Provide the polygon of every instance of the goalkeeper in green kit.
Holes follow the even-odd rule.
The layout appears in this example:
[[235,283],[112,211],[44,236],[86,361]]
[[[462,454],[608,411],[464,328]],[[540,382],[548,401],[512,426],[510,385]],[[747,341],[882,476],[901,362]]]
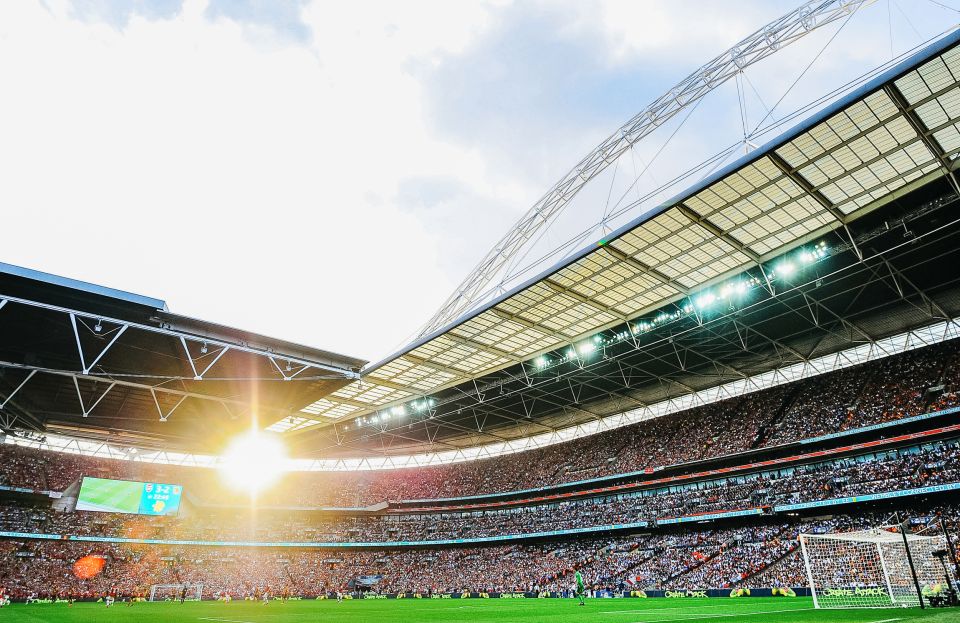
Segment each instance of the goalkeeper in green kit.
[[579,605],[581,606],[585,605],[584,598],[585,600],[585,586],[583,577],[579,570],[576,570],[575,574],[576,588],[576,596],[579,600]]

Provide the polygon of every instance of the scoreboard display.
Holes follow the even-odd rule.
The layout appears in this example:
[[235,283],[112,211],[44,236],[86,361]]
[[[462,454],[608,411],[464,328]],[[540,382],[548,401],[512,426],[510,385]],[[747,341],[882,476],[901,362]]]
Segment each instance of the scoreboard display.
[[180,485],[157,483],[151,483],[84,477],[80,489],[76,510],[149,515],[174,515],[178,513],[183,489]]

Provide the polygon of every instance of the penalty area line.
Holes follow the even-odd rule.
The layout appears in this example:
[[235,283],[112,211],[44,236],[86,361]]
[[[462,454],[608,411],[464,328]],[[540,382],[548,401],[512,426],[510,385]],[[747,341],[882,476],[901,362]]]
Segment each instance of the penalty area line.
[[215,622],[218,623],[255,623],[250,621],[236,620],[228,619],[224,618],[210,617],[199,617],[198,620]]
[[814,610],[814,608],[790,608],[792,609],[772,610],[768,610],[753,612],[721,613],[715,614],[698,614],[691,616],[680,615],[663,618],[654,618],[641,621],[636,621],[632,623],[663,623],[682,620],[686,621],[691,620],[697,620],[717,618],[722,618],[774,614],[779,613],[796,612]]
[[[644,613],[651,614],[676,611],[675,607],[655,607],[639,609],[622,610],[604,611],[597,614],[613,614]],[[695,611],[708,610],[720,608],[729,610],[736,608],[732,602],[725,604],[719,604],[688,606],[683,606],[681,612],[688,614]],[[781,611],[786,612],[794,610],[809,610],[809,607],[799,607]],[[756,614],[756,612],[743,613],[746,614]],[[780,611],[768,611],[771,612],[782,612]],[[745,604],[741,600],[740,604]]]

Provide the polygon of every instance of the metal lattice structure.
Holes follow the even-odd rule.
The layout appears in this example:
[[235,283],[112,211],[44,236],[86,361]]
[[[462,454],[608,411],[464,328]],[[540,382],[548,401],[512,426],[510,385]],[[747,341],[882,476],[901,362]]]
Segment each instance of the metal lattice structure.
[[[783,135],[703,181],[516,288],[364,371],[362,379],[334,392],[276,425],[275,430],[293,432],[337,422],[343,426],[370,415],[393,426],[404,405],[432,415],[443,403],[445,392],[462,396],[454,411],[484,403],[474,425],[457,424],[463,434],[483,433],[471,446],[489,441],[491,398],[503,383],[489,381],[501,370],[520,380],[538,372],[533,362],[609,332],[631,334],[637,322],[659,311],[672,313],[716,286],[751,273],[769,291],[771,271],[785,254],[820,240],[850,252],[841,262],[862,262],[861,236],[872,240],[878,214],[893,211],[891,222],[903,216],[896,204],[909,195],[920,216],[944,208],[943,198],[957,195],[952,183],[960,146],[960,108],[954,102],[960,86],[960,39],[955,32],[878,76]],[[525,404],[495,413],[508,419],[544,423],[535,392],[527,392]],[[741,342],[744,331],[772,335],[759,327],[772,324],[777,313],[770,309],[767,316],[757,315],[752,326],[740,317],[734,342]],[[667,365],[679,355],[648,359],[641,369],[663,364],[648,377],[654,381],[678,372]],[[560,411],[587,399],[575,385],[572,399],[550,398],[548,404]],[[848,279],[851,288],[875,279],[871,271]],[[916,260],[904,257],[903,264],[888,261],[895,270],[916,270]],[[618,393],[623,395],[639,373],[614,371],[626,379]],[[802,305],[819,296],[814,285],[797,302]],[[792,328],[785,325],[775,347],[779,353]],[[878,332],[878,338],[911,328],[897,325]],[[688,350],[714,362],[705,349],[691,343]],[[934,270],[910,277],[912,283],[938,276]],[[838,314],[837,322],[847,328],[850,310]],[[342,427],[337,427],[332,443],[343,444]],[[584,418],[596,417],[581,405],[574,408]],[[627,398],[620,411],[636,405]],[[813,328],[819,330],[825,325],[818,319]],[[954,314],[936,312],[942,320]],[[834,351],[850,344],[836,342]],[[690,359],[681,368],[695,367]]]
[[[881,356],[891,335],[921,341],[922,327],[940,327],[943,339],[953,339],[960,314],[960,223],[956,177],[960,153],[960,34],[951,33],[918,52],[871,72],[790,130],[532,278],[357,374],[363,362],[320,352],[298,354],[295,345],[266,342],[257,347],[247,335],[214,336],[220,329],[171,315],[148,300],[131,316],[90,307],[96,301],[48,300],[10,290],[0,281],[0,403],[0,425],[48,433],[47,438],[16,438],[21,442],[113,457],[125,443],[145,449],[130,460],[212,464],[215,448],[197,447],[194,440],[229,434],[233,415],[250,412],[249,389],[258,388],[260,425],[283,435],[306,469],[359,469],[468,460],[547,445],[791,380],[843,365],[844,352]],[[750,293],[735,302],[721,293],[749,281]],[[864,3],[823,2],[814,6],[852,9]],[[798,263],[793,277],[779,272],[785,259]],[[705,310],[698,305],[702,298],[716,295],[720,303]],[[105,434],[79,434],[96,427]]]
[[[224,431],[248,427],[251,417],[268,423],[285,416],[359,377],[359,370],[365,361],[170,313],[163,300],[123,292],[0,263],[0,430],[58,432],[96,439],[127,440],[132,445],[168,448],[180,445],[213,441]],[[186,440],[180,444],[168,444],[171,437]]]
[[849,16],[872,0],[829,0],[818,2],[808,2],[748,36],[692,73],[633,117],[586,156],[551,188],[490,251],[444,303],[441,308],[419,331],[418,338],[427,335],[448,324],[483,301],[488,295],[487,288],[512,260],[541,229],[548,226],[582,189],[637,143],[681,112],[694,105],[706,95],[747,68],[819,29]]

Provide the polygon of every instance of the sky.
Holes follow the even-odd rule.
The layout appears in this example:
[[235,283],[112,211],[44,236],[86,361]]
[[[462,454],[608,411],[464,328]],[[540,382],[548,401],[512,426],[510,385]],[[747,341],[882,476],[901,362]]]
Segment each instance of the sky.
[[[792,9],[796,3],[766,0],[699,2],[673,0],[324,2],[308,0],[11,0],[0,3],[0,208],[4,215],[0,261],[164,299],[170,311],[376,361],[404,344],[523,213],[594,146],[690,72],[746,35]],[[960,1],[878,0],[842,26],[819,31],[744,73],[742,112],[735,83],[718,88],[687,120],[659,130],[582,195],[528,255],[534,259],[582,231],[592,231],[622,196],[643,194],[737,140],[766,117],[768,123],[957,23]],[[637,217],[642,205],[620,218]]]

